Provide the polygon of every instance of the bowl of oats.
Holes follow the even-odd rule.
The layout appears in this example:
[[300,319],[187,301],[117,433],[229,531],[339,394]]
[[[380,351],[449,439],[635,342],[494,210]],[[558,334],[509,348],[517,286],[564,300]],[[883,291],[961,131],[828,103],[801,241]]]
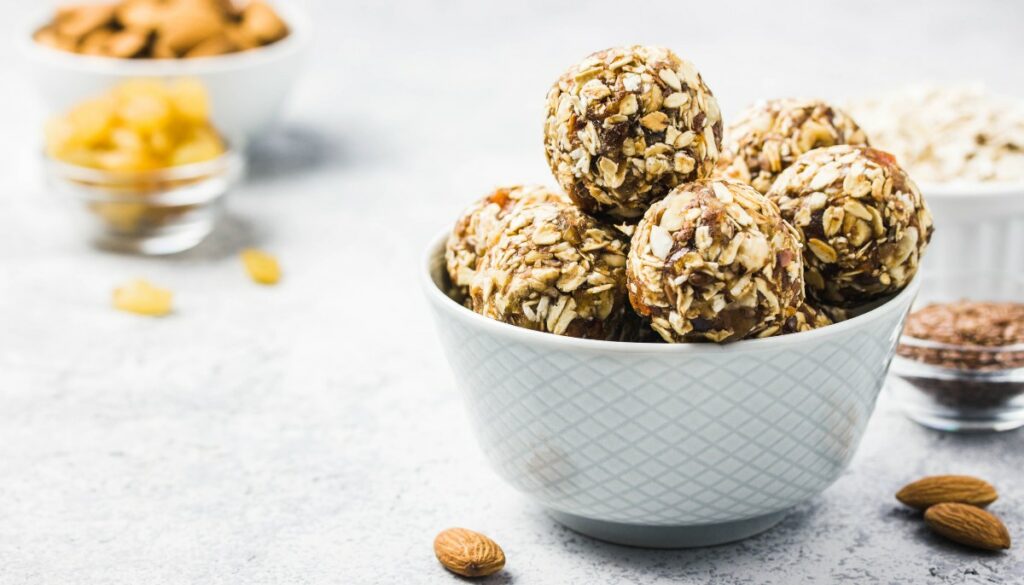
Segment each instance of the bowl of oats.
[[848,104],[848,108],[870,137],[872,145],[890,151],[919,185],[937,222],[941,225],[932,243],[932,252],[924,264],[924,270],[941,274],[966,266],[982,271],[1017,273],[1024,272],[1024,101],[1013,97],[998,95],[980,86],[921,86],[909,87]]

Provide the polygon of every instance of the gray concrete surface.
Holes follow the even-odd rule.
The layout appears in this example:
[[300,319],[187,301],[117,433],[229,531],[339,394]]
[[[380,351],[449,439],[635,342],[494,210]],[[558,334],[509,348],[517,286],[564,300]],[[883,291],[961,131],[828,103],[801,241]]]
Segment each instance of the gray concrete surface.
[[[898,486],[925,473],[975,473],[996,483],[1003,495],[995,507],[1019,541],[1024,539],[1024,433],[951,437],[917,428],[883,400],[851,469],[821,497],[799,508],[775,530],[743,543],[693,551],[642,551],[595,542],[559,527],[488,471],[472,438],[414,278],[423,244],[471,200],[499,182],[549,181],[540,143],[541,110],[547,86],[565,65],[593,49],[632,40],[669,45],[694,59],[729,113],[761,95],[796,94],[845,97],[911,79],[984,79],[1000,90],[1024,95],[1022,5],[998,2],[763,3],[748,1],[726,7],[653,4],[648,14],[622,3],[517,2],[491,7],[476,2],[312,2],[320,33],[307,71],[277,133],[253,149],[253,173],[233,195],[221,230],[199,248],[174,258],[144,259],[91,251],[76,237],[64,208],[42,185],[37,157],[43,113],[17,74],[10,46],[0,47],[4,81],[0,95],[0,502],[0,584],[142,584],[455,583],[432,558],[434,533],[455,524],[492,535],[508,552],[507,570],[487,583],[564,584],[1024,583],[1024,553],[978,554],[938,541],[891,498]],[[176,290],[176,314],[153,321],[113,312],[109,292],[118,283],[140,275]],[[248,244],[279,254],[287,275],[277,288],[259,288],[247,281],[235,253]],[[5,0],[0,38],[9,39],[31,4]]]

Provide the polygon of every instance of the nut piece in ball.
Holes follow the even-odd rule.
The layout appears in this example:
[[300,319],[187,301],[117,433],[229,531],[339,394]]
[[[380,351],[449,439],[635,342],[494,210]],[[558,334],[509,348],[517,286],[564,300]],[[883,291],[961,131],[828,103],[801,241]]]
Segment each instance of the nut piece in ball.
[[651,327],[669,342],[711,341],[725,342],[777,332],[804,301],[803,269],[798,234],[782,218],[776,206],[750,186],[730,181],[710,180],[680,185],[664,199],[652,205],[638,225],[633,237],[627,265],[629,299],[638,313],[651,319]]
[[932,218],[917,187],[889,154],[875,149],[847,145],[814,150],[803,155],[776,180],[768,195],[780,208],[784,217],[799,231],[804,246],[805,280],[809,297],[824,304],[839,307],[855,307],[900,291],[916,274],[921,256],[932,235]]
[[569,199],[562,193],[540,186],[526,186],[518,185],[498,188],[466,209],[456,222],[446,243],[445,258],[447,271],[452,284],[456,290],[455,294],[461,298],[466,298],[469,286],[475,274],[479,257],[497,240],[501,233],[500,224],[513,207],[546,201],[569,203]]
[[825,311],[817,308],[805,302],[797,308],[796,312],[785,320],[780,330],[781,334],[786,334],[804,332],[824,327],[833,324],[833,320],[827,315]]
[[758,102],[741,114],[738,119],[727,127],[717,171],[722,176],[749,184],[762,193],[766,193],[780,173],[788,167],[802,154],[813,149],[845,144],[856,145],[868,145],[867,137],[861,128],[845,113],[820,100],[788,99],[777,99]]
[[661,198],[678,184],[710,176],[717,160],[721,144],[722,124],[717,102],[693,65],[666,49],[640,46],[601,50],[569,69],[548,92],[545,128],[545,149],[548,162],[561,187],[585,212],[606,215],[617,220],[634,220],[640,217],[651,203]]
[[526,328],[568,336],[598,339],[615,339],[619,337],[627,307],[625,281],[627,239],[613,228],[602,225],[569,203],[542,202],[513,208],[502,223],[501,237],[481,256],[470,290],[473,310],[490,318]]

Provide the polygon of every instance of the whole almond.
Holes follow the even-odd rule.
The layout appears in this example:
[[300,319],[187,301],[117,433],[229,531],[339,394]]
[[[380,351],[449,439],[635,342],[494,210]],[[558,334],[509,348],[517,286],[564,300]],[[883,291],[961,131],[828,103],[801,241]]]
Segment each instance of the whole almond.
[[158,39],[166,43],[169,48],[177,53],[184,53],[201,42],[222,32],[225,23],[222,15],[215,10],[203,4],[196,4],[188,2],[179,2],[168,7],[164,12],[162,21],[158,25]]
[[930,507],[925,511],[924,520],[931,530],[951,540],[970,547],[988,550],[1000,550],[1010,548],[1011,542],[1008,530],[998,517],[977,507],[960,503],[941,503]]
[[250,38],[257,39],[264,44],[268,44],[285,37],[288,33],[287,25],[267,3],[260,0],[252,0],[242,12],[241,27]]
[[437,559],[448,570],[459,575],[467,577],[481,577],[490,575],[502,569],[505,564],[505,556],[501,548],[493,540],[482,534],[463,528],[450,528],[438,534],[434,542],[434,548]]
[[83,4],[64,7],[58,10],[55,25],[58,33],[64,36],[79,39],[90,32],[109,24],[114,16],[114,6],[102,4]]
[[211,37],[199,43],[185,53],[185,57],[189,58],[213,56],[230,53],[239,49],[230,39],[226,34],[222,33],[221,34]]
[[142,51],[148,41],[149,37],[148,33],[135,30],[125,30],[112,33],[106,44],[106,50],[108,55],[121,58],[128,58],[137,54]]
[[994,487],[987,482],[976,477],[957,475],[943,475],[926,477],[905,486],[896,495],[897,500],[906,505],[920,510],[924,510],[935,504],[952,502],[984,507],[995,501],[998,496]]

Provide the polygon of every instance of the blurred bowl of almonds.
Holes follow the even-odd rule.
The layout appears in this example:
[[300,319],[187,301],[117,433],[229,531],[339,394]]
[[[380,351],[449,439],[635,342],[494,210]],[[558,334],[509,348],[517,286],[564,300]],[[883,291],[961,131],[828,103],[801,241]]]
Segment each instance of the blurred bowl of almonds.
[[251,141],[270,127],[299,74],[311,28],[305,13],[292,3],[255,0],[121,0],[117,2],[65,4],[37,16],[27,25],[20,44],[28,62],[26,72],[33,80],[50,112],[61,112],[127,78],[199,79],[209,91],[212,115],[223,135],[238,145]]

